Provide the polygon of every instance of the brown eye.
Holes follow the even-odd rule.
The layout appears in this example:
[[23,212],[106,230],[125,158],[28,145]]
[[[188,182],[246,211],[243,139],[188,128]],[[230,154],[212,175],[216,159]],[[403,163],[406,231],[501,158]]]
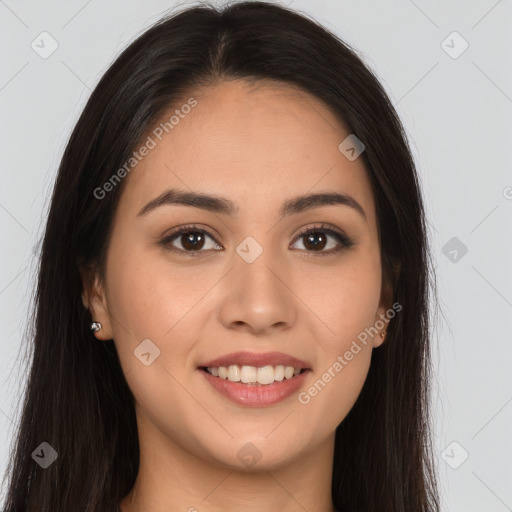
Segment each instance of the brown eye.
[[315,251],[324,249],[327,243],[327,237],[325,233],[319,231],[315,231],[305,235],[301,235],[304,241],[304,245],[306,249]]
[[[213,233],[205,229],[192,225],[180,227],[164,238],[159,244],[163,246],[169,251],[188,256],[199,256],[203,253],[213,250],[223,250]],[[325,227],[323,225],[303,230],[296,238],[293,247],[299,242],[302,242],[303,247],[298,247],[298,249],[304,250],[309,253],[315,253],[315,255],[330,255],[349,248],[356,243],[343,233],[333,229]]]
[[351,239],[341,232],[326,227],[320,226],[318,227],[310,228],[302,231],[296,238],[297,242],[302,241],[303,247],[298,247],[299,249],[303,249],[309,252],[314,252],[319,254],[317,255],[326,255],[336,253],[344,249],[352,247],[355,243]]
[[220,247],[212,233],[205,229],[192,226],[183,226],[164,238],[160,243],[160,244],[170,251],[195,256],[213,249],[219,249]]
[[201,249],[204,245],[205,239],[204,234],[198,231],[191,232],[185,233],[180,235],[180,240],[182,245],[185,250],[196,250]]

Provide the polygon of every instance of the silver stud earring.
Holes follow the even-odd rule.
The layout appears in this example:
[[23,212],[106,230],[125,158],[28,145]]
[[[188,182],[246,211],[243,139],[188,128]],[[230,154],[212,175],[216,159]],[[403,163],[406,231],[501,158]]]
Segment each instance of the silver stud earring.
[[90,330],[94,333],[100,331],[102,327],[101,323],[97,322],[93,322],[92,324],[91,322]]

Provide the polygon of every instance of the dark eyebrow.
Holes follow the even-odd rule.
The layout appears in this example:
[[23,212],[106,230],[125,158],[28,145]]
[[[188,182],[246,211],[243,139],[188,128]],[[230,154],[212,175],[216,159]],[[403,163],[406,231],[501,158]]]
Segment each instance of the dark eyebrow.
[[[159,196],[148,203],[139,211],[138,216],[141,216],[163,205],[179,205],[190,206],[206,210],[214,213],[218,213],[233,216],[238,212],[238,206],[230,200],[223,198],[200,193],[172,189],[163,193]],[[348,206],[354,209],[366,220],[366,215],[364,210],[358,202],[350,195],[333,192],[331,193],[324,193],[308,194],[285,201],[280,210],[280,216],[282,217],[298,213],[315,208],[330,205],[343,205]]]
[[138,216],[143,215],[162,205],[181,205],[190,206],[221,214],[232,215],[238,213],[238,207],[232,202],[226,199],[201,193],[177,190],[178,189],[170,189],[148,203],[139,211]]
[[342,205],[351,207],[355,210],[366,220],[366,215],[364,210],[360,204],[350,195],[333,192],[331,193],[324,193],[308,194],[291,199],[284,203],[280,211],[280,216],[285,216],[302,212],[313,208],[331,205]]

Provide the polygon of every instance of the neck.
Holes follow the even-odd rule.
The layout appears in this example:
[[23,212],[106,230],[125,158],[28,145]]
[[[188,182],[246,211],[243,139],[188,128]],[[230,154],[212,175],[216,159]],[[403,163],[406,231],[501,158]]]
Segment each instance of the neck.
[[323,512],[334,512],[331,495],[332,466],[334,445],[334,433],[322,444],[279,465],[268,467],[264,466],[264,457],[252,468],[242,470],[199,456],[182,445],[172,441],[149,422],[139,426],[140,440],[140,458],[138,475],[134,487],[121,503],[121,512],[140,512],[148,510],[155,512],[166,512],[170,509],[191,512],[234,512],[242,509],[246,512],[303,512],[308,509]]

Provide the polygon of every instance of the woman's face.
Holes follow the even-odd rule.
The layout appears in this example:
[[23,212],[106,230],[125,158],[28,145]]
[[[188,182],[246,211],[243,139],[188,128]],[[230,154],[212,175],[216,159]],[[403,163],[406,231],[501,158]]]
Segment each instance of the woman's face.
[[[221,466],[269,468],[299,460],[301,456],[328,445],[331,450],[335,429],[355,403],[367,375],[372,349],[382,343],[380,335],[365,335],[390,305],[381,302],[381,265],[374,199],[362,158],[348,159],[338,146],[350,134],[319,100],[288,85],[253,85],[232,81],[199,90],[171,109],[143,142],[148,150],[139,152],[140,162],[129,172],[114,220],[103,286],[96,281],[95,293],[83,297],[103,329],[95,335],[102,340],[113,338],[128,383],[134,395],[142,447],[152,442],[162,452],[187,453]],[[273,384],[232,383],[204,372],[207,363],[227,355],[224,366],[239,365],[244,380],[281,378]],[[222,198],[185,205],[163,200],[151,207],[146,206],[169,191]],[[355,203],[312,201],[291,202],[310,194],[335,194],[350,196]],[[308,369],[291,379],[283,376],[279,365]],[[186,233],[172,237],[174,230],[187,225]],[[236,366],[227,373],[237,379]],[[273,366],[259,372],[251,367]],[[243,351],[246,357],[229,356]],[[260,361],[249,356],[264,354]],[[294,364],[286,356],[302,361]],[[230,213],[223,205],[231,202]]]

